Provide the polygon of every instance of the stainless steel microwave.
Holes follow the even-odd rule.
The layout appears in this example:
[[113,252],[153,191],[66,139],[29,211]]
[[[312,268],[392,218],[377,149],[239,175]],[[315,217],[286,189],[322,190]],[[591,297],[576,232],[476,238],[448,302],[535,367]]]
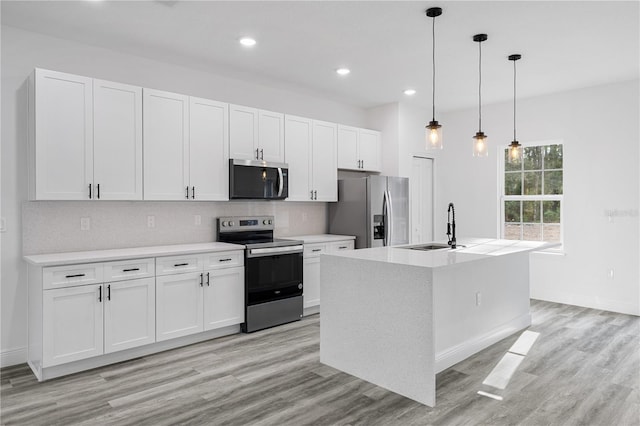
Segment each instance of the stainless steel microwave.
[[229,159],[229,199],[249,199],[282,200],[288,197],[288,165],[285,163],[274,163],[262,161]]

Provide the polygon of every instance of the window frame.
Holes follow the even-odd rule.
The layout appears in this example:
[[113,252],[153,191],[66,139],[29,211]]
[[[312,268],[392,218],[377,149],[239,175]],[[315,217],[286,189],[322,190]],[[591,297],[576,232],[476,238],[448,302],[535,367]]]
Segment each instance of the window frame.
[[[500,212],[497,225],[497,233],[501,239],[505,239],[505,210],[504,206],[506,201],[560,201],[560,246],[545,250],[546,251],[560,254],[564,254],[564,232],[565,228],[564,209],[565,176],[566,166],[565,162],[566,156],[566,145],[562,139],[555,139],[553,140],[536,141],[521,143],[522,149],[530,147],[554,145],[562,145],[563,160],[562,169],[562,194],[536,195],[505,195],[505,157],[504,153],[508,146],[500,147],[499,151],[498,166],[498,211]],[[521,204],[520,218],[522,218],[523,213]],[[521,228],[521,241],[523,234],[523,228]],[[559,169],[548,169],[551,171]],[[543,224],[541,215],[541,225]]]

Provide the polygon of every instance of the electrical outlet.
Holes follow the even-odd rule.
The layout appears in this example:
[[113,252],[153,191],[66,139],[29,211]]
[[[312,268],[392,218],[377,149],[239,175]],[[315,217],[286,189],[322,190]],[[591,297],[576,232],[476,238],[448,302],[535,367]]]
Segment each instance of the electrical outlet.
[[0,217],[0,232],[5,233],[7,229],[6,224],[6,218],[4,217]]
[[307,222],[308,218],[308,216],[306,212],[303,212],[302,215],[302,222]]
[[195,215],[194,218],[194,223],[196,226],[200,226],[202,222],[201,219],[201,215]]
[[476,306],[480,306],[481,305],[482,297],[481,299],[481,294],[482,293],[478,292],[476,294]]
[[614,270],[613,268],[609,268],[607,272],[607,275],[609,279],[614,279]]
[[90,230],[90,218],[88,217],[81,217],[80,224],[80,228],[82,231],[86,231]]
[[153,215],[148,215],[147,218],[147,224],[148,228],[155,228],[155,216]]

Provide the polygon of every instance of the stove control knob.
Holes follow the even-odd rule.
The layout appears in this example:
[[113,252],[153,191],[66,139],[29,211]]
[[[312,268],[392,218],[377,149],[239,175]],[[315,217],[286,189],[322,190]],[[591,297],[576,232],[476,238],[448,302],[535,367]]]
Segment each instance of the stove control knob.
[[268,221],[267,220],[263,220],[263,225],[267,225],[268,223]]
[[221,225],[222,227],[226,227],[227,226],[227,222],[223,221],[222,220]]
[[228,227],[229,226],[233,227],[234,226],[234,222],[233,221],[229,221],[228,223]]
[[268,220],[268,224],[271,225],[273,223],[272,220]]

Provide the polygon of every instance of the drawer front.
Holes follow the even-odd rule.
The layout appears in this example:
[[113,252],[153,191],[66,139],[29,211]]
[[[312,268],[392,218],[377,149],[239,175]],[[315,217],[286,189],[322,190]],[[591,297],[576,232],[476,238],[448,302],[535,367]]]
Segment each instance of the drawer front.
[[327,248],[326,244],[322,243],[315,243],[313,244],[305,244],[304,247],[304,257],[312,257],[319,256],[324,253],[326,252]]
[[328,246],[327,251],[329,252],[333,252],[345,250],[353,250],[354,248],[354,240],[347,240],[345,241],[340,241],[329,243]]
[[186,272],[201,272],[203,269],[203,256],[200,254],[193,254],[191,255],[184,255],[161,257],[155,258],[156,275],[167,275]]
[[99,283],[103,283],[103,263],[94,263],[90,264],[82,264],[47,267],[43,268],[43,289],[51,289],[68,287]]
[[207,253],[203,254],[204,260],[204,269],[217,269],[231,267],[244,266],[244,251],[233,251],[231,252],[223,252]]
[[155,258],[146,258],[144,259],[137,259],[113,262],[108,262],[104,264],[104,282],[111,282],[150,277],[155,277]]

